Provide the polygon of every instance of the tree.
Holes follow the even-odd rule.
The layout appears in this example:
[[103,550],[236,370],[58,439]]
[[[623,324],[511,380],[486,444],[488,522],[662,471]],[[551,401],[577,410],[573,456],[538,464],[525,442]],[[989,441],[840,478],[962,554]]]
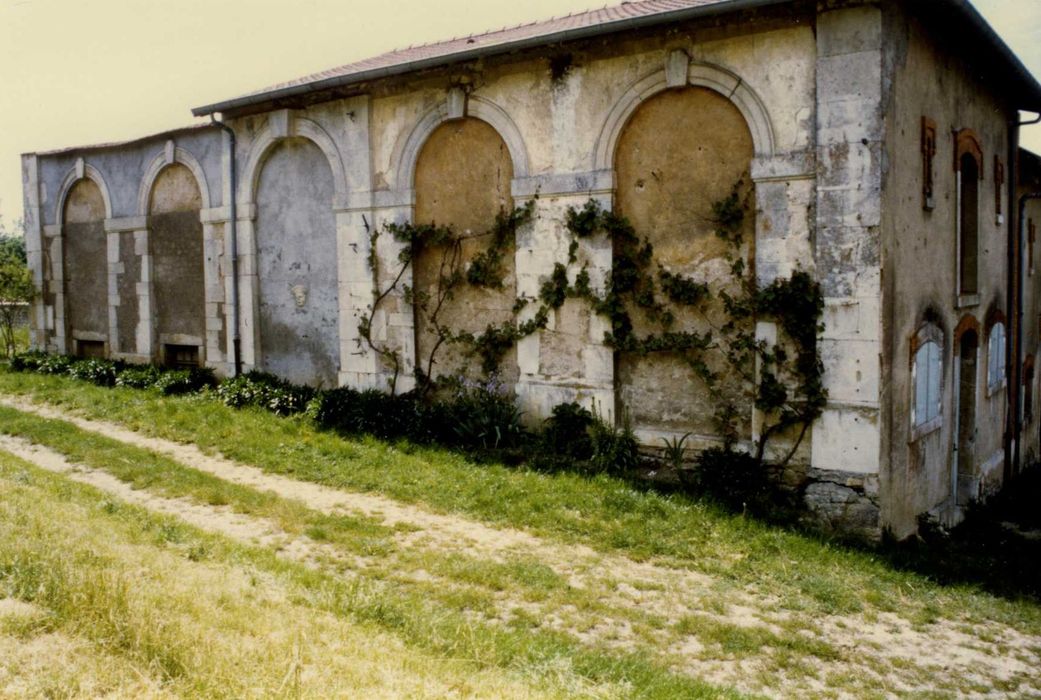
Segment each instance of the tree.
[[[24,306],[32,301],[35,295],[35,290],[28,267],[24,239],[19,231],[13,234],[8,232],[2,221],[0,221],[0,342],[5,356],[10,356],[16,351],[15,338],[15,327],[23,312]],[[16,229],[21,229],[20,224],[16,224]]]

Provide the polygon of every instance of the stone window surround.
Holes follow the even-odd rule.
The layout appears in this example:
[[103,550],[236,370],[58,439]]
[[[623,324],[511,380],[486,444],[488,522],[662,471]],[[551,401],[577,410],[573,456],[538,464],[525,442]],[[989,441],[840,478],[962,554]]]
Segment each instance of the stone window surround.
[[[962,202],[962,181],[961,162],[964,155],[972,156],[978,168],[978,179],[981,183],[984,179],[983,153],[978,136],[972,128],[963,128],[954,131],[955,146],[954,151],[954,169],[956,176],[956,193],[955,212],[956,234],[955,278],[956,282],[956,308],[964,308],[980,305],[980,295],[978,289],[974,292],[963,292],[961,288],[962,228],[961,206]],[[977,232],[977,289],[979,285],[979,192],[977,192],[976,228]]]
[[935,208],[934,176],[934,160],[937,148],[936,134],[937,126],[935,121],[926,116],[921,117],[921,147],[923,172],[922,187],[922,206],[924,210],[931,211]]

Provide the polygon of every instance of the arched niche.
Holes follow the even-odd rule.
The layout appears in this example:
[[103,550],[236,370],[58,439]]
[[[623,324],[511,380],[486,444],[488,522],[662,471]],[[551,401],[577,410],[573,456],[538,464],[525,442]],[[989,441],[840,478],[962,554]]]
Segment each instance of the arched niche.
[[70,349],[74,355],[104,356],[109,353],[108,342],[109,337],[107,244],[104,223],[109,209],[102,188],[91,178],[85,177],[74,181],[61,196],[62,254],[64,265],[65,322],[71,342]]
[[[746,208],[741,231],[745,243],[741,252],[749,266],[754,259],[754,210],[749,171],[755,147],[747,122],[735,104],[713,89],[689,86],[658,93],[638,106],[619,135],[614,157],[616,191],[614,209],[632,223],[637,234],[653,244],[655,261],[669,272],[709,284],[715,300],[708,306],[708,318],[672,303],[677,322],[670,330],[706,332],[726,321],[717,293],[723,289],[738,291],[727,258],[730,246],[717,236],[712,207],[736,191]],[[741,382],[720,356],[709,354],[710,366],[726,379],[712,392],[683,359],[666,353],[642,354],[622,352],[618,355],[615,374],[618,414],[629,419],[644,436],[692,433],[696,436],[715,436],[719,432],[713,417],[723,398],[732,400],[740,412],[739,430],[743,438],[750,438],[752,407],[742,393]],[[639,337],[662,330],[633,307],[629,311]]]
[[[432,132],[418,154],[415,170],[415,222],[421,224],[433,223],[453,227],[458,234],[466,237],[460,251],[460,269],[465,271],[465,263],[489,247],[491,229],[499,212],[512,210],[511,185],[513,165],[507,144],[493,127],[478,118],[464,118],[443,123]],[[430,356],[438,340],[430,316],[437,303],[439,283],[444,269],[442,264],[452,253],[444,247],[425,247],[413,252],[413,287],[426,301],[426,311],[418,302],[415,315],[416,331],[416,361],[421,370],[435,377],[460,373],[474,373],[477,367],[468,367],[455,346],[442,347],[436,354],[436,365],[430,366]],[[500,289],[479,288],[463,283],[438,312],[438,322],[455,331],[481,332],[489,325],[497,325],[512,319],[512,308],[516,300],[515,241],[511,241],[502,258],[503,280]],[[517,378],[516,349],[510,349],[499,370],[505,382],[513,382]]]
[[[396,174],[396,188],[403,193],[414,188],[419,157],[433,133],[443,125],[457,120],[450,119],[448,105],[446,100],[426,112],[406,135],[397,141],[391,158]],[[466,119],[476,119],[490,126],[504,143],[509,154],[514,177],[523,178],[529,175],[527,149],[518,127],[506,111],[493,102],[476,95],[466,97]]]
[[[155,178],[148,199],[148,239],[152,268],[155,331],[157,335],[159,360],[169,365],[202,364],[205,344],[205,280],[203,230],[199,212],[204,206],[204,198],[195,173],[183,164],[175,162],[161,169]],[[119,316],[120,337],[131,321]],[[121,240],[120,252],[133,250],[132,245],[124,245]]]
[[256,206],[255,234],[260,368],[296,383],[327,387],[336,385],[339,365],[337,238],[333,201],[337,183],[326,155],[312,140],[300,137],[290,137],[277,140],[265,149],[262,166],[256,176],[255,202]]
[[[708,89],[726,97],[741,115],[751,136],[755,156],[773,156],[776,148],[773,125],[765,104],[749,83],[728,69],[713,64],[691,61],[687,67],[686,85]],[[664,69],[654,72],[632,83],[611,108],[603,124],[592,154],[593,158],[592,168],[596,170],[611,169],[621,135],[636,112],[646,102],[671,89]]]

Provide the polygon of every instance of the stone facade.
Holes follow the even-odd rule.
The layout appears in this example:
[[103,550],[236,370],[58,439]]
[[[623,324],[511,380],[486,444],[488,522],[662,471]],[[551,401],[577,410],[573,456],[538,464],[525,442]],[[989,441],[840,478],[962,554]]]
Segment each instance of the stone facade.
[[[23,156],[30,260],[41,295],[33,310],[33,344],[56,353],[91,349],[137,361],[168,359],[164,353],[193,346],[200,361],[224,374],[234,371],[235,335],[241,336],[241,366],[323,386],[387,387],[391,372],[360,335],[375,293],[391,284],[402,243],[372,233],[390,222],[440,223],[471,231],[488,224],[498,208],[531,203],[535,215],[512,242],[503,289],[462,295],[445,312],[470,331],[507,318],[516,296],[533,297],[571,245],[563,216],[591,199],[628,217],[652,240],[669,269],[723,285],[722,254],[706,222],[714,203],[740,181],[749,199],[745,256],[761,285],[803,269],[820,281],[825,298],[824,329],[819,339],[830,401],[796,453],[786,476],[824,524],[876,538],[885,527],[900,537],[914,532],[917,515],[937,508],[951,514],[1001,481],[1007,445],[1008,401],[999,389],[973,390],[973,413],[955,407],[955,330],[968,314],[983,328],[997,313],[1012,316],[1007,295],[1008,221],[993,210],[1010,186],[992,174],[992,158],[1009,165],[1010,126],[1021,98],[1002,82],[976,78],[1002,69],[952,47],[909,2],[792,2],[727,15],[727,1],[713,15],[496,53],[284,99],[223,109],[235,143],[215,126],[178,131],[129,143]],[[718,443],[709,421],[714,399],[680,363],[614,353],[603,341],[608,322],[576,299],[552,312],[546,328],[521,340],[506,358],[503,371],[528,419],[539,420],[561,402],[580,401],[610,420],[629,420],[648,447],[691,432],[696,448]],[[985,167],[979,186],[979,290],[957,294],[957,216],[962,188],[951,164],[959,143],[947,134],[972,129]],[[931,434],[915,436],[911,425],[912,345],[926,317],[943,337],[942,414]],[[396,390],[409,390],[432,342],[408,297],[399,288],[372,314],[371,337],[401,352],[405,362]],[[581,240],[575,255],[599,289],[612,269],[612,248],[602,236]],[[936,124],[932,207],[923,208],[922,125]],[[425,291],[436,278],[436,251],[420,251],[402,286]],[[745,445],[756,439],[764,418],[748,405],[739,421]],[[1024,322],[1024,348],[1035,354],[1041,328],[1032,305]],[[468,366],[461,357],[446,357],[434,373],[453,373]],[[1037,454],[1037,429],[1021,437],[1021,453]],[[972,417],[975,434],[954,430],[957,413]],[[759,321],[756,336],[773,340],[778,329]]]

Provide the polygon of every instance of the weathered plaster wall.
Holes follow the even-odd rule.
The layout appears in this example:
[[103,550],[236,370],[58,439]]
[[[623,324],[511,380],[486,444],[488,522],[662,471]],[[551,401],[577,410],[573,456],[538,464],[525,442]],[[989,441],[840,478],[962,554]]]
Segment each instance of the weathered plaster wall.
[[[756,14],[740,25],[713,23],[673,27],[666,31],[554,48],[538,58],[525,57],[491,60],[407,79],[400,86],[373,89],[369,111],[373,208],[369,223],[412,217],[416,196],[412,174],[417,153],[434,129],[456,109],[491,125],[507,145],[515,169],[511,196],[518,205],[537,193],[535,219],[529,228],[519,233],[516,260],[517,294],[534,297],[556,263],[566,260],[569,237],[562,225],[567,206],[579,207],[592,197],[608,208],[613,205],[615,148],[622,129],[639,105],[665,89],[691,83],[730,99],[750,126],[756,159],[752,164],[757,234],[766,244],[757,249],[756,268],[765,282],[809,262],[813,211],[815,54],[812,13],[774,18]],[[558,403],[574,400],[597,404],[598,411],[611,419],[615,401],[613,353],[603,345],[604,321],[571,300],[551,318],[547,329],[518,343],[519,399],[529,419],[545,416]],[[571,276],[586,263],[595,286],[601,284],[611,266],[611,250],[605,239],[583,240]],[[389,339],[396,330],[392,322],[409,323],[410,319],[390,302],[386,314],[376,314],[374,329]],[[382,385],[385,377],[363,352],[355,362],[375,368],[375,380],[363,374],[349,378],[357,385]],[[392,267],[396,248],[381,241],[381,269]],[[358,230],[352,244],[365,250],[368,231]],[[469,99],[453,101],[451,87],[467,93]],[[345,160],[348,171],[364,166],[360,161]],[[559,70],[551,71],[550,57]]]
[[[487,123],[472,117],[443,123],[427,138],[417,161],[415,176],[415,223],[450,226],[464,239],[459,252],[463,261],[469,261],[488,248],[490,231],[498,213],[512,210],[511,184],[513,168],[508,149],[499,134]],[[416,355],[422,369],[432,377],[480,374],[479,359],[465,357],[456,346],[449,345],[434,353],[434,366],[429,362],[439,339],[428,318],[437,304],[439,280],[443,272],[441,263],[453,254],[443,246],[429,246],[418,251],[413,263],[413,289],[427,297],[427,311],[416,313]],[[515,240],[504,250],[502,289],[480,288],[464,283],[442,307],[436,319],[451,329],[479,334],[489,326],[497,326],[510,321],[516,297]],[[513,384],[517,378],[516,350],[512,349],[501,361],[500,374],[502,381]],[[459,270],[465,273],[465,263]]]
[[220,204],[227,199],[222,191],[223,169],[220,132],[209,126],[158,134],[134,142],[73,149],[52,153],[23,155],[27,246],[36,284],[43,292],[34,305],[32,317],[32,340],[34,347],[62,352],[74,350],[66,335],[66,302],[61,281],[66,267],[62,252],[66,246],[60,203],[80,181],[89,180],[99,189],[103,205],[101,246],[95,249],[104,258],[102,282],[105,296],[97,311],[100,315],[95,332],[106,341],[108,354],[136,361],[158,360],[153,315],[155,293],[147,217],[152,184],[163,168],[176,162],[190,169],[205,207],[196,213],[196,219],[205,218],[204,233],[207,249],[205,260],[207,342],[214,345],[207,354],[207,361],[223,371],[223,350],[216,342],[224,327],[222,304],[225,294],[220,273],[223,255],[220,241],[224,218]]
[[116,282],[116,291],[119,301],[117,319],[118,346],[114,349],[116,353],[127,354],[135,353],[137,349],[137,336],[141,318],[140,300],[138,294],[138,287],[142,282],[142,267],[141,256],[137,254],[133,231],[117,232],[119,259],[118,263],[122,268]]
[[334,187],[332,172],[324,154],[314,143],[302,138],[290,138],[273,146],[263,165],[257,185],[256,264],[260,367],[296,383],[335,386],[339,367],[336,235],[335,218],[332,210]]
[[194,345],[200,349],[200,358],[204,357],[205,343],[205,296],[203,226],[199,216],[203,201],[193,174],[184,166],[176,163],[163,169],[156,180],[151,192],[148,225],[153,271],[156,328],[161,357],[165,345]]
[[[727,198],[739,182],[741,195],[752,201],[749,179],[754,146],[746,122],[735,106],[719,93],[698,86],[663,92],[641,104],[620,135],[615,156],[615,206],[654,247],[655,258],[667,271],[709,284],[717,301],[710,309],[710,321],[690,310],[673,304],[677,320],[672,330],[706,333],[726,322],[718,295],[721,290],[738,293],[727,258],[731,248],[714,233],[713,205]],[[744,416],[736,427],[746,439],[750,437],[752,408],[740,381],[717,353],[709,356],[711,370],[730,378],[712,391],[680,357],[623,352],[618,355],[616,379],[620,409],[647,444],[660,443],[660,435],[694,433],[691,446],[714,438],[718,432],[713,417],[720,400],[732,400]],[[662,331],[635,307],[629,309],[637,335],[643,336]],[[742,232],[745,241],[754,242],[755,211],[747,211]],[[745,255],[754,263],[752,246],[746,246]]]
[[75,340],[108,342],[108,312],[106,241],[104,228],[105,208],[101,192],[93,181],[84,179],[77,182],[70,191],[65,203],[63,216],[62,257],[65,261],[64,278],[68,335]]
[[[887,59],[893,72],[887,98],[886,163],[882,228],[885,287],[883,291],[884,373],[888,380],[882,391],[884,409],[881,483],[884,521],[899,537],[914,531],[918,514],[942,506],[953,494],[952,469],[956,395],[953,371],[958,352],[953,333],[967,315],[981,325],[976,378],[976,432],[971,460],[981,480],[1000,478],[1002,441],[1007,398],[1005,389],[988,396],[986,384],[987,337],[984,324],[989,310],[1008,311],[1006,296],[1006,227],[995,211],[994,157],[1007,161],[1006,121],[1009,110],[961,59],[965,47],[950,47],[894,7],[887,14]],[[983,178],[979,183],[979,298],[957,301],[957,197],[954,131],[971,127],[980,138],[983,151]],[[943,334],[942,420],[940,429],[913,440],[911,429],[911,341],[931,309]],[[936,121],[937,137],[934,171],[935,209],[923,208],[922,116]],[[1005,192],[1002,188],[1002,207],[1006,207]]]

